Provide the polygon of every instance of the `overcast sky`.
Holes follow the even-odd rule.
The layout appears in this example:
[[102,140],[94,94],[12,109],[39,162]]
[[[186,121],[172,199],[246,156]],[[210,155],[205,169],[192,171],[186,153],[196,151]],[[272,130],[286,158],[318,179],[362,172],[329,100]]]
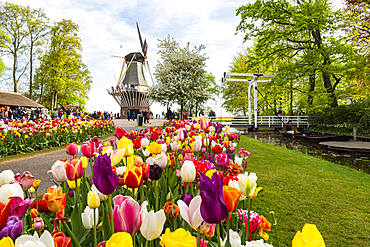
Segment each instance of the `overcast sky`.
[[[206,47],[205,52],[208,58],[206,70],[214,75],[218,83],[223,76],[223,72],[227,71],[234,55],[248,44],[243,43],[243,34],[235,34],[237,26],[240,20],[240,16],[236,16],[236,9],[244,4],[251,2],[250,0],[189,0],[185,1],[173,0],[153,0],[145,1],[129,0],[113,1],[87,0],[10,0],[9,2],[33,8],[44,8],[47,16],[53,21],[59,21],[63,18],[72,20],[79,25],[79,36],[81,37],[83,50],[82,55],[84,63],[87,64],[93,78],[92,88],[86,106],[88,111],[101,110],[106,110],[119,113],[119,106],[112,97],[105,90],[115,85],[124,59],[110,57],[111,55],[124,56],[131,52],[141,51],[135,22],[139,22],[142,35],[146,39],[149,46],[147,57],[153,74],[158,58],[157,51],[157,39],[164,39],[170,34],[184,47],[188,41],[192,45],[204,44]],[[152,109],[154,114],[159,113],[166,108],[153,104]],[[149,74],[145,71],[145,75],[148,85],[152,84]],[[215,113],[220,116],[219,102]]]

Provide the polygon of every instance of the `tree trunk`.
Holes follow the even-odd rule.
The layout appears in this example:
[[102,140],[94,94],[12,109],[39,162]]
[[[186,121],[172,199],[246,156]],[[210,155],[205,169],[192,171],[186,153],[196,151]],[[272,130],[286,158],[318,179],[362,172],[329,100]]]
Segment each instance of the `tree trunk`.
[[198,104],[196,104],[196,108],[195,117],[199,116],[198,115]]
[[44,80],[44,75],[42,75],[41,85],[40,100],[39,102],[42,104],[43,100],[43,94]]
[[54,109],[54,90],[51,94],[51,111],[55,110]]
[[56,90],[54,94],[54,98],[55,96],[54,101],[54,109],[58,108],[57,107],[57,99],[58,91]]
[[315,89],[315,74],[311,74],[310,76],[309,74],[309,86],[310,84],[308,99],[308,104],[311,105],[313,104],[313,98],[312,93]]
[[293,111],[293,84],[291,81],[290,86],[290,111]]
[[14,52],[13,68],[12,74],[14,87],[14,91],[15,93],[18,92],[17,89],[16,72],[17,68],[17,54],[15,53]]
[[[32,90],[32,81],[33,77],[32,79],[33,73],[32,75],[33,71],[33,44],[31,40],[30,49],[30,83],[29,81],[30,85],[29,91],[30,99],[33,99]],[[32,41],[32,36],[31,39]]]

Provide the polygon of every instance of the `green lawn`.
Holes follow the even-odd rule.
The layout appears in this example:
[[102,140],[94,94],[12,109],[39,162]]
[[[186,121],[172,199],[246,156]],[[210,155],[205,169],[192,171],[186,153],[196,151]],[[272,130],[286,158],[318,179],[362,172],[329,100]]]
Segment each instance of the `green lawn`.
[[297,231],[302,229],[305,223],[315,224],[323,236],[327,246],[370,246],[370,175],[359,172],[353,169],[335,164],[294,151],[260,142],[242,135],[240,146],[251,152],[252,156],[248,160],[247,172],[255,172],[258,178],[257,184],[265,189],[253,202],[253,210],[268,217],[270,211],[274,211],[278,220],[279,236],[282,246],[291,246],[291,241]]

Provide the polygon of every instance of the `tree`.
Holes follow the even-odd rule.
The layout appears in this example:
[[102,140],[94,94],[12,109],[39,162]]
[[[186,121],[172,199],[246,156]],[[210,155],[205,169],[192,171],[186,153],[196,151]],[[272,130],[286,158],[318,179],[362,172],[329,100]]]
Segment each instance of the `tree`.
[[50,36],[50,44],[41,61],[40,67],[36,70],[35,81],[35,87],[41,90],[37,91],[35,96],[43,102],[50,105],[50,109],[53,110],[57,107],[58,103],[63,105],[68,104],[80,104],[81,107],[84,107],[86,98],[88,98],[87,94],[91,87],[92,79],[89,71],[87,67],[82,61],[81,54],[81,46],[80,39],[78,36],[78,25],[72,21],[63,19],[63,20],[55,24],[51,29]]
[[205,62],[207,58],[205,56],[201,51],[205,49],[205,45],[194,46],[192,49],[189,42],[186,47],[180,47],[178,42],[168,36],[167,39],[159,40],[158,51],[162,60],[155,68],[155,72],[154,74],[158,83],[151,87],[149,89],[147,93],[148,97],[162,104],[179,103],[181,110],[181,117],[183,113],[184,106],[191,101],[196,102],[195,104],[199,104],[206,101],[210,96],[207,90],[211,82],[205,71]]
[[33,95],[33,68],[35,48],[43,43],[43,38],[48,34],[49,30],[49,23],[48,25],[49,19],[45,14],[43,8],[35,9],[30,9],[30,7],[27,7],[24,13],[26,21],[26,25],[28,33],[28,37],[26,40],[28,44],[29,48],[29,94],[31,99],[33,98],[32,93]]
[[27,70],[29,63],[23,66],[20,65],[22,60],[18,59],[26,53],[27,47],[25,40],[28,36],[28,32],[26,28],[26,19],[24,13],[26,9],[16,4],[12,4],[7,2],[1,7],[0,16],[0,25],[5,33],[10,39],[9,42],[4,44],[4,51],[13,59],[12,74],[13,88],[14,92],[18,92],[18,85],[21,78]]
[[287,68],[283,66],[278,69],[279,73],[284,70],[286,74],[293,67],[296,75],[303,75],[309,78],[311,94],[317,86],[317,79],[316,75],[320,74],[322,84],[330,98],[330,104],[333,108],[338,105],[338,100],[337,89],[344,87],[341,83],[345,82],[346,77],[345,73],[348,68],[347,61],[351,61],[353,52],[352,46],[344,42],[344,38],[338,35],[334,35],[334,32],[338,30],[343,19],[341,11],[332,11],[329,2],[325,0],[307,1],[299,1],[293,2],[285,0],[268,0],[266,1],[258,0],[253,3],[242,6],[237,11],[237,15],[241,15],[241,21],[236,30],[246,33],[244,39],[252,38],[256,39],[256,55],[259,59],[272,62],[284,59],[294,59],[292,64],[290,61]]

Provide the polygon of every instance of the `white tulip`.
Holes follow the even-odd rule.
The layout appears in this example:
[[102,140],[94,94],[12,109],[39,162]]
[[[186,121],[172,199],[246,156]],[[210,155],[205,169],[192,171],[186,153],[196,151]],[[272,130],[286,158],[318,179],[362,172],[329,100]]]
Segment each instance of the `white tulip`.
[[94,210],[95,210],[95,226],[98,224],[99,220],[99,210],[95,209],[88,208],[90,207],[88,206],[87,205],[82,214],[81,213],[82,221],[83,225],[85,229],[92,229],[94,226]]
[[199,152],[201,150],[202,146],[202,141],[196,140],[195,142],[194,140],[193,147],[193,151],[195,152]]
[[211,133],[215,131],[215,127],[214,126],[210,126],[209,128],[209,132],[211,132]]
[[6,184],[0,187],[0,202],[4,203],[5,205],[8,201],[9,197],[14,197],[18,196],[19,197],[24,198],[24,193],[19,183],[16,183],[12,184]]
[[155,159],[155,163],[161,167],[161,168],[165,168],[167,165],[167,160],[168,162],[166,154],[163,151],[162,153],[157,155]]
[[[235,188],[241,191],[239,185],[238,181],[236,180],[230,180],[228,186]],[[244,195],[242,193],[239,199],[239,201],[242,201],[247,197]]]
[[263,239],[259,239],[261,240],[256,240],[248,242],[247,240],[245,247],[273,247],[272,245],[265,243],[264,243]]
[[239,158],[237,154],[235,157],[235,163],[239,165],[240,167],[242,165],[243,159],[244,158]]
[[191,129],[191,125],[187,125],[189,124],[185,125],[185,129],[188,131],[192,130]]
[[159,144],[163,147],[162,148],[161,152],[166,153],[168,148],[167,145],[168,144]]
[[192,161],[186,160],[183,164],[181,170],[181,177],[184,182],[191,182],[195,180],[196,176],[196,169],[194,163]]
[[[238,233],[234,231],[231,229],[229,229],[229,234],[231,247],[242,247],[241,243],[241,239]],[[221,239],[221,246],[224,247],[226,246],[227,237],[226,236],[224,240]]]
[[159,237],[163,230],[164,223],[166,222],[166,217],[163,209],[160,210],[155,213],[154,214],[154,210],[153,210],[148,213],[147,208],[148,207],[144,207],[141,214],[142,220],[142,224],[140,230],[141,234],[148,240],[150,241]]
[[126,166],[121,166],[116,168],[117,175],[123,175],[126,171]]
[[91,190],[96,193],[97,193],[100,200],[101,201],[106,201],[108,199],[108,195],[106,195],[102,193],[98,190],[94,184],[91,186]]
[[141,147],[144,148],[142,149],[147,148],[145,147],[150,145],[150,141],[146,138],[142,138],[141,141]]
[[152,157],[148,157],[146,160],[146,164],[150,165],[154,165],[156,161],[156,159],[155,158],[151,156]]
[[38,236],[38,235],[36,231],[33,236],[29,235],[22,235],[15,240],[15,247],[54,247],[54,242],[53,238],[48,230],[45,230],[41,237]]
[[151,154],[150,153],[147,149],[143,149],[142,152],[145,157],[147,157]]
[[245,174],[239,174],[238,177],[238,182],[240,189],[246,197],[252,197],[257,186],[256,180],[257,182],[257,177],[255,173],[250,173],[248,176],[248,172],[245,172]]
[[203,137],[200,135],[198,135],[194,137],[194,140],[197,141],[201,141],[202,143]]
[[171,148],[174,152],[177,152],[179,150],[179,146],[180,147],[178,142],[176,141],[175,141],[171,143],[170,142]]
[[4,185],[5,184],[9,184],[13,179],[14,181],[14,174],[12,170],[4,170],[4,171],[0,173],[0,186]]
[[59,183],[64,182],[67,180],[67,176],[66,174],[65,167],[64,167],[66,162],[65,162],[58,160],[52,165],[51,170],[48,171],[48,173],[51,172],[55,181]]

